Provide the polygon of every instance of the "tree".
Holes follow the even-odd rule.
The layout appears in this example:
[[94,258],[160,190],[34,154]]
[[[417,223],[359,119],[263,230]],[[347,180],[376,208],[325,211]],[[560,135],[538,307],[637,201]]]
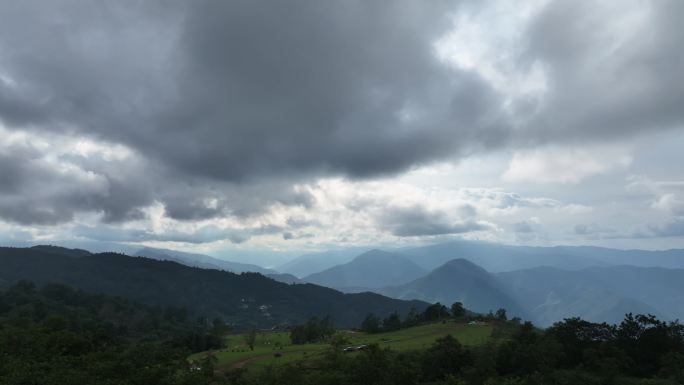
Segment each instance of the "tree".
[[200,370],[203,375],[207,377],[213,377],[215,365],[218,363],[218,358],[212,352],[208,352],[203,358],[200,362]]
[[462,368],[468,365],[472,365],[473,361],[471,353],[463,348],[459,341],[450,335],[437,339],[433,345],[425,352],[423,359],[423,370],[430,380],[439,380],[450,374],[459,374]]
[[423,314],[423,319],[428,322],[438,320],[449,316],[449,312],[446,306],[442,305],[442,304],[438,302],[434,304],[427,307]]
[[500,308],[496,311],[495,315],[496,319],[504,321],[508,319],[507,318],[506,309],[502,308]]
[[345,346],[349,344],[350,340],[344,332],[338,331],[330,338],[330,343],[332,350],[333,355],[337,355],[342,352]]
[[463,317],[465,314],[465,309],[462,302],[454,302],[451,306],[451,312],[453,317],[458,318]]
[[414,307],[412,307],[406,317],[403,323],[403,327],[410,327],[418,325],[420,321],[420,315],[416,310]]
[[249,346],[250,350],[254,350],[255,343],[256,341],[256,337],[257,333],[255,328],[252,328],[250,332],[246,334],[245,335],[245,341],[248,346]]
[[362,323],[361,326],[362,331],[369,333],[378,333],[380,330],[380,322],[379,318],[374,315],[375,314],[369,313]]
[[230,325],[226,324],[224,321],[219,318],[214,318],[212,321],[211,330],[211,334],[216,337],[220,338],[227,334],[230,330]]
[[400,317],[396,311],[392,313],[389,316],[383,320],[383,327],[382,327],[384,331],[395,331],[401,329],[401,321]]
[[320,319],[317,317],[311,317],[305,324],[296,326],[291,330],[290,337],[293,344],[301,344],[317,342],[331,336],[335,330],[331,319],[327,317]]

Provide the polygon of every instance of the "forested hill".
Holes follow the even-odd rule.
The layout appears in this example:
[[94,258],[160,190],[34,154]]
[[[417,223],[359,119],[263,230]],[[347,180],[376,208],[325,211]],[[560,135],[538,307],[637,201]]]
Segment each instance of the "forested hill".
[[191,319],[180,309],[169,307],[161,309],[106,295],[88,293],[62,285],[51,284],[39,287],[25,280],[0,292],[0,384],[40,384],[51,385],[74,384],[202,384],[203,373],[191,371],[187,358],[189,353],[222,347],[222,337],[228,329],[219,321],[210,322]]
[[300,323],[314,315],[331,317],[338,327],[357,327],[368,313],[385,316],[395,311],[405,315],[413,307],[420,311],[428,304],[418,301],[406,301],[391,299],[374,293],[347,294],[311,284],[293,285],[278,282],[256,273],[244,273],[239,275],[223,271],[194,268],[168,261],[160,261],[111,253],[87,254],[55,248],[0,248],[0,285],[8,286],[22,279],[30,280],[39,284],[60,283],[90,291],[120,296],[153,305],[185,307],[192,313],[212,317],[220,317],[240,327],[254,326],[263,328],[285,323],[292,324]]

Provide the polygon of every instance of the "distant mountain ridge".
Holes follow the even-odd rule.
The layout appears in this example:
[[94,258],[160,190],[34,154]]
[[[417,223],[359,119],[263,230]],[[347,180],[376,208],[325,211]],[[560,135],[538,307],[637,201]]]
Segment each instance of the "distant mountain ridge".
[[465,307],[475,312],[486,313],[490,311],[495,311],[500,308],[505,308],[510,316],[517,316],[529,319],[529,315],[517,301],[506,293],[504,287],[487,271],[467,260],[459,258],[450,261],[432,271],[426,275],[411,282],[402,285],[382,288],[376,292],[395,298],[404,299],[411,298],[431,302],[440,302],[448,306],[457,301],[463,302]]
[[220,259],[201,254],[189,253],[166,249],[150,248],[146,247],[135,252],[134,255],[160,260],[165,260],[174,261],[188,266],[209,269],[215,269],[238,273],[247,272],[257,272],[263,274],[275,274],[276,271],[252,264],[247,264]]
[[[336,261],[346,261],[305,277],[307,281],[351,293],[370,291],[401,299],[416,299],[429,302],[439,301],[447,305],[456,300],[465,301],[466,307],[479,312],[495,311],[499,307],[507,308],[510,316],[519,315],[541,326],[547,326],[566,317],[580,316],[589,320],[612,322],[621,320],[626,312],[654,314],[663,319],[684,319],[684,268],[684,250],[649,251],[637,250],[621,250],[582,246],[532,247],[503,245],[473,241],[454,241],[422,247],[401,249],[401,253],[375,250],[350,258],[351,249],[329,253],[309,254],[292,261],[297,269],[302,268],[310,261],[315,261],[308,268],[313,270]],[[189,266],[238,272],[245,271],[257,271],[274,280],[295,285],[304,281],[292,274],[280,273],[254,265],[237,263],[203,255],[159,249],[144,249],[137,255],[145,255],[155,259],[173,261]],[[71,258],[83,258],[91,255],[88,251],[40,245],[32,247],[33,251],[57,254]],[[335,256],[330,260],[322,261],[330,255]],[[446,261],[430,269],[425,268]]]
[[613,266],[591,267],[579,270],[565,270],[547,266],[500,273],[491,273],[464,259],[454,259],[437,268],[425,276],[405,284],[373,290],[381,294],[400,299],[412,299],[449,304],[455,301],[461,301],[471,310],[478,312],[494,311],[499,308],[505,308],[509,315],[531,320],[540,326],[548,326],[565,318],[580,317],[590,321],[615,323],[621,321],[626,313],[654,314],[660,318],[669,320],[684,319],[684,269],[674,269],[628,266]]
[[641,313],[650,313],[669,320],[684,319],[684,269],[672,269],[631,266],[608,266],[604,267],[592,267],[575,271],[569,271],[547,267],[542,267],[494,274],[524,306],[533,310],[539,324],[547,325],[560,319],[573,316],[582,316],[589,320],[611,322],[620,320],[626,312]]
[[81,249],[71,249],[58,246],[48,245],[38,245],[30,247],[31,250],[39,251],[57,254],[70,257],[77,258],[87,256],[91,254],[89,251]]
[[460,240],[419,247],[401,249],[400,252],[419,265],[429,270],[433,269],[454,258],[465,258],[490,272],[494,273],[532,268],[543,266],[549,266],[569,270],[577,270],[589,267],[620,265],[630,265],[642,267],[684,268],[684,250],[678,249],[660,251],[638,250],[624,250],[604,248],[589,246],[558,246],[550,247],[528,246],[516,246],[477,241],[466,241]]
[[349,288],[355,291],[365,288],[378,288],[392,284],[407,282],[417,278],[427,273],[427,271],[401,255],[374,249],[358,256],[348,263],[336,266],[315,274],[304,277],[304,281],[342,290]]
[[385,317],[395,310],[404,315],[412,308],[422,309],[428,304],[418,301],[401,301],[372,293],[346,294],[327,288],[310,284],[293,285],[281,283],[257,273],[244,273],[239,275],[229,272],[189,267],[178,263],[112,253],[68,255],[65,250],[50,250],[43,248],[0,248],[0,286],[6,286],[23,279],[34,281],[39,284],[52,283],[61,283],[93,292],[119,296],[158,306],[182,306],[194,313],[210,317],[219,316],[244,328],[248,326],[267,327],[284,323],[301,323],[313,315],[321,316],[330,315],[337,325],[343,327],[357,327],[369,312]]
[[350,261],[360,254],[367,250],[360,248],[349,248],[351,249],[335,250],[304,254],[275,268],[278,272],[291,274],[299,278],[314,274],[335,266],[346,263]]
[[[432,270],[455,258],[465,258],[493,273],[547,266],[570,270],[576,270],[595,266],[628,265],[648,267],[684,268],[684,250],[676,249],[659,251],[639,250],[623,250],[589,246],[557,246],[551,247],[506,245],[480,241],[456,240],[431,245],[396,249],[386,249],[386,251],[400,254],[428,271]],[[368,250],[360,248],[348,249],[305,254],[275,268],[279,272],[292,274],[300,278],[346,263]]]
[[541,266],[551,266],[566,269],[578,269],[590,266],[596,266],[607,265],[607,263],[594,258],[582,255],[574,255],[561,250],[557,250],[553,248],[542,248],[519,246],[513,246],[474,241],[454,241],[439,244],[402,250],[403,254],[416,263],[427,269],[433,269],[455,258],[463,258],[472,262],[490,272],[510,271]]

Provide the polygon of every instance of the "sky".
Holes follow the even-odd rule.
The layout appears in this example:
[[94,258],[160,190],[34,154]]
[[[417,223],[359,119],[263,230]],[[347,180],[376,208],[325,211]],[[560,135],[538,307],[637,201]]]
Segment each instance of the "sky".
[[527,245],[585,245],[653,249],[684,248],[684,23],[684,2],[676,0],[381,1],[143,0],[100,2],[81,0],[0,0],[0,243],[75,241],[128,243],[221,255],[294,254],[323,249],[362,246],[409,246],[455,239],[468,239]]

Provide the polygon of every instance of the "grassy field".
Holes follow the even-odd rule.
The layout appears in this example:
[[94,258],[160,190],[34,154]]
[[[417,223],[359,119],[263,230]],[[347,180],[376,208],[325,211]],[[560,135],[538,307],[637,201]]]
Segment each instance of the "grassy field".
[[[227,349],[212,351],[218,360],[216,368],[220,370],[243,367],[257,368],[289,362],[309,359],[316,356],[329,347],[328,344],[291,345],[288,332],[266,332],[257,334],[255,347],[252,352],[246,345],[244,335],[231,335],[226,338]],[[492,325],[469,325],[452,321],[444,323],[436,323],[409,328],[394,332],[371,334],[347,331],[347,335],[350,340],[350,346],[355,346],[374,343],[397,351],[416,350],[428,348],[436,339],[450,334],[456,338],[464,345],[476,345],[485,343],[490,337],[493,329]],[[207,352],[195,354],[189,359],[199,359]],[[280,357],[273,356],[277,352],[281,353]]]

